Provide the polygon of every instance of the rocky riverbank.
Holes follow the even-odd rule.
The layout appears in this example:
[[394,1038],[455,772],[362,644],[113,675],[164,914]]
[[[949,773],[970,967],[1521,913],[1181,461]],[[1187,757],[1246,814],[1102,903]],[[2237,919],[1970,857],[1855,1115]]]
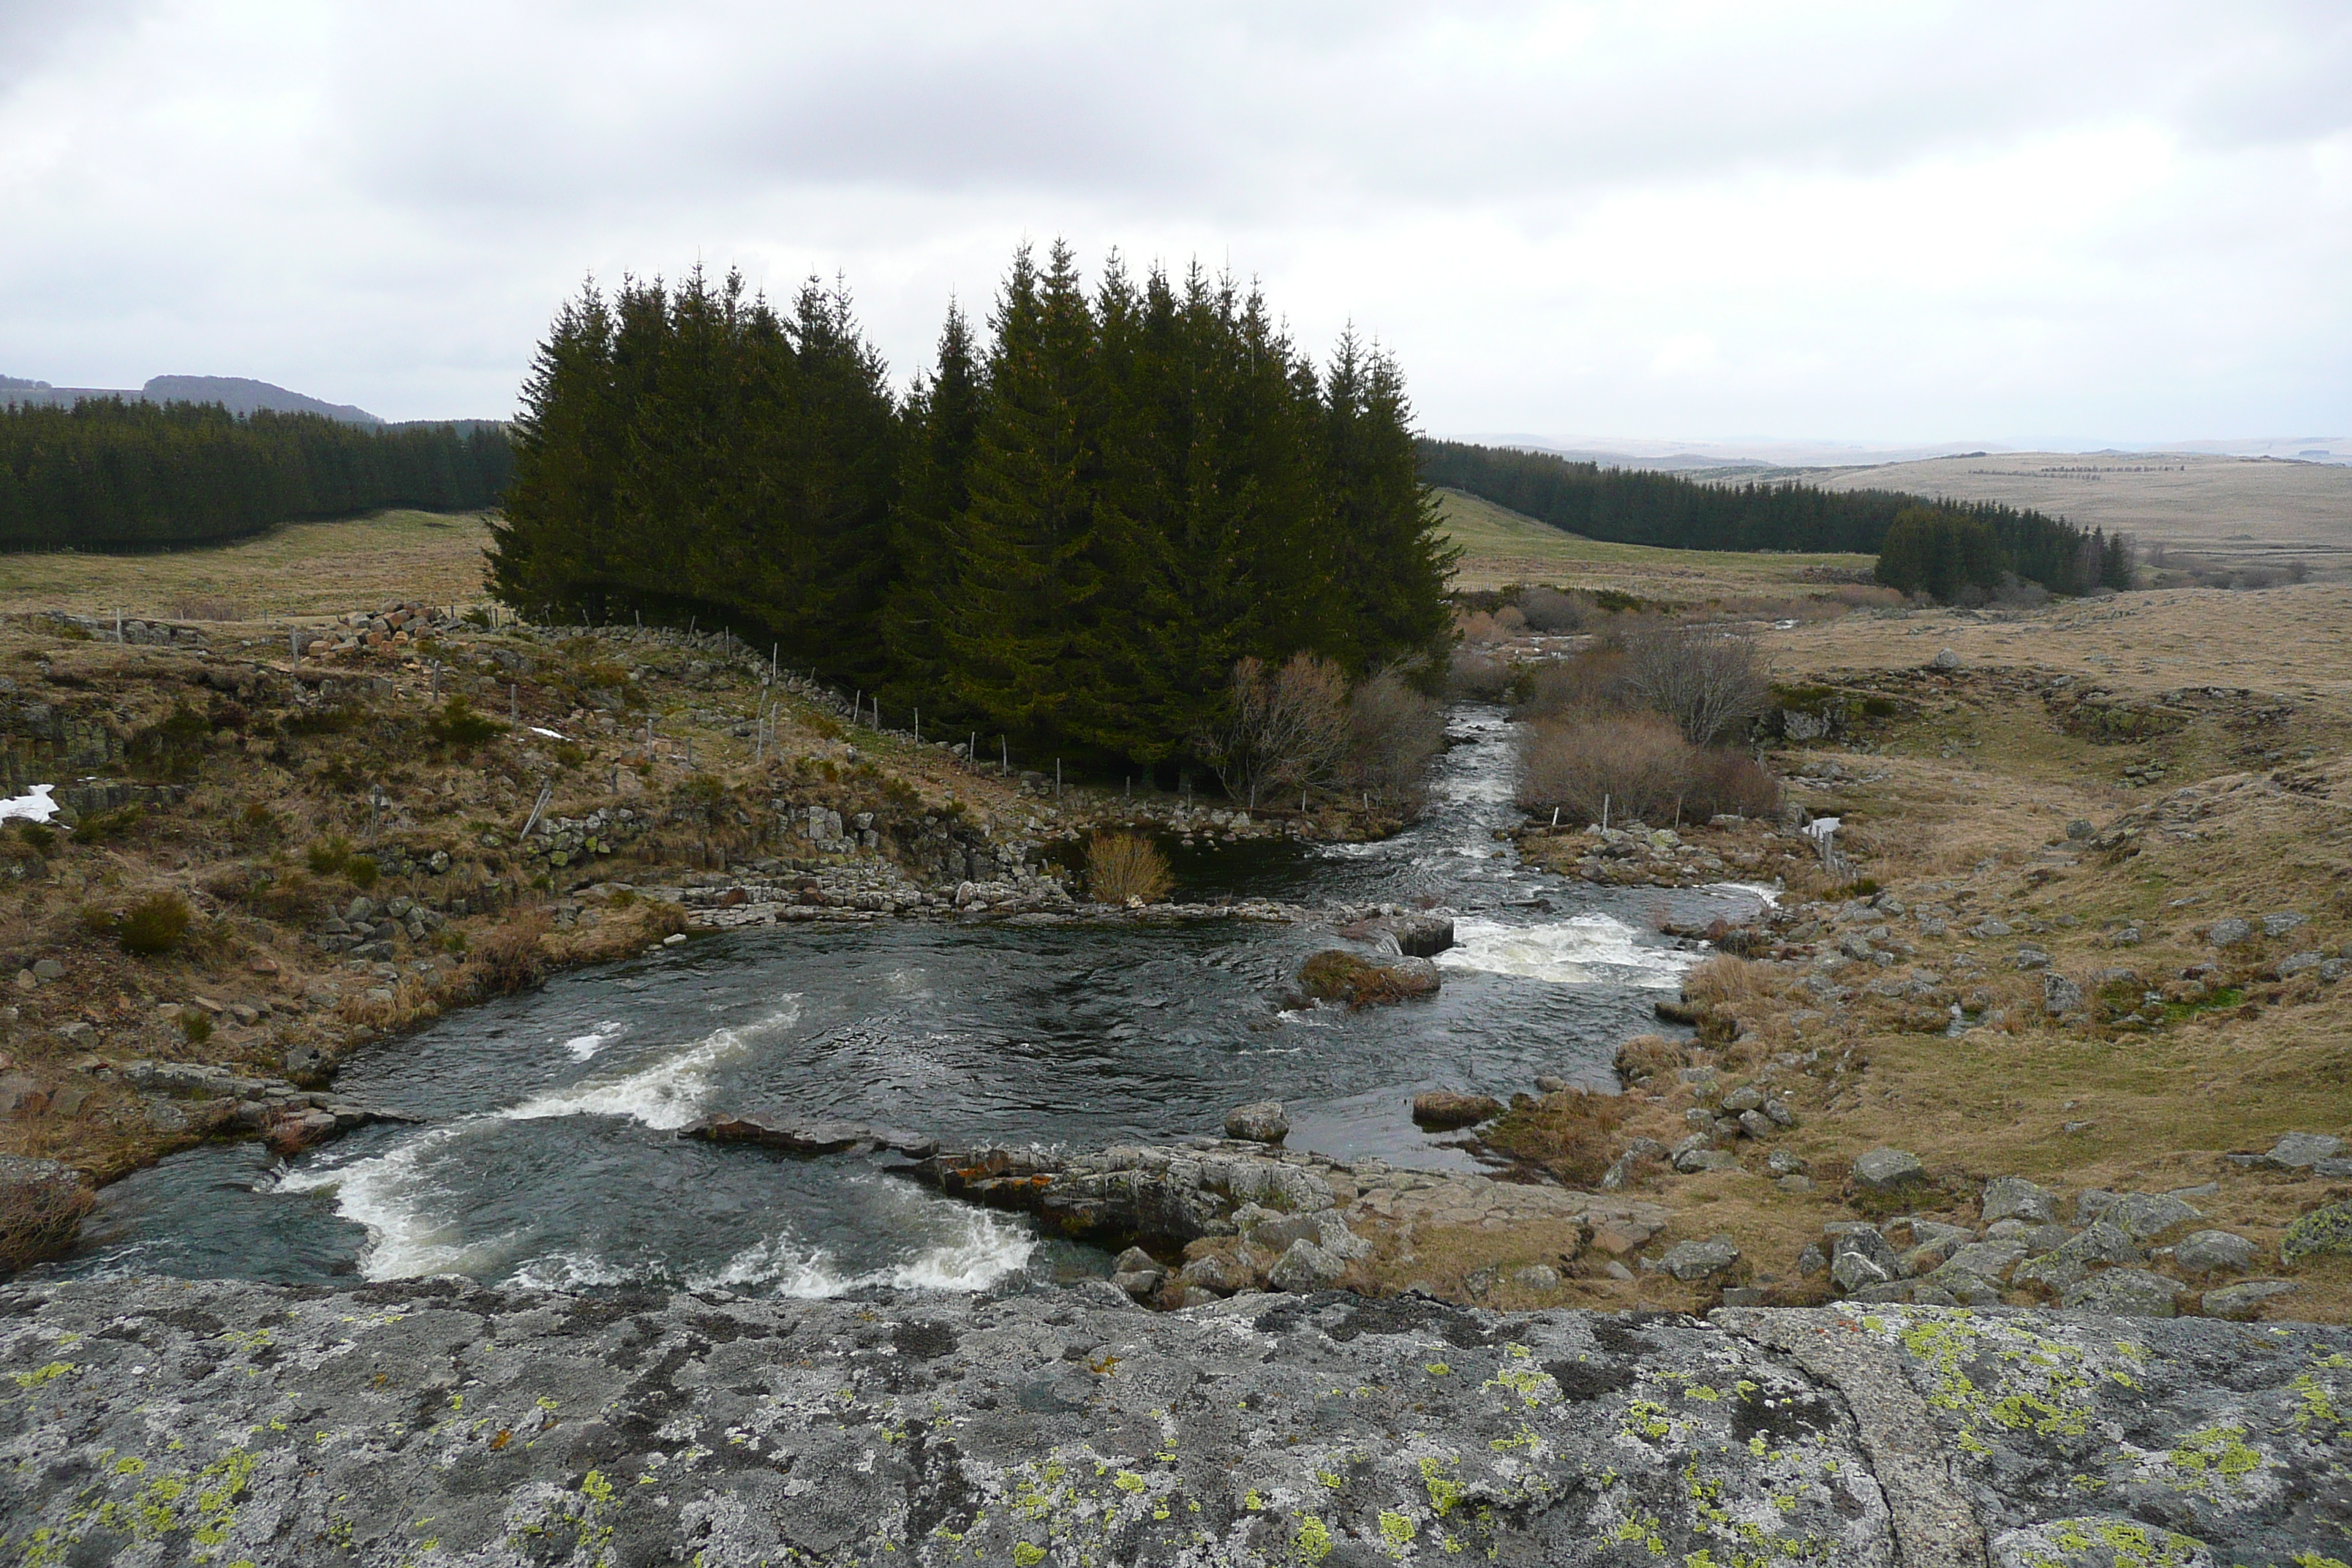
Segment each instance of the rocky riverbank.
[[419,1281],[332,1294],[218,1282],[110,1281],[0,1291],[0,1546],[31,1563],[701,1563],[1300,1564],[1446,1562],[1464,1552],[1528,1563],[1783,1562],[1884,1568],[2327,1563],[2351,1531],[2351,1372],[2333,1330],[1885,1308],[1687,1318],[1561,1312],[1497,1314],[1414,1298],[1245,1294],[1168,1316],[1145,1315],[1104,1284],[1039,1295],[797,1302],[696,1296],[581,1299]]

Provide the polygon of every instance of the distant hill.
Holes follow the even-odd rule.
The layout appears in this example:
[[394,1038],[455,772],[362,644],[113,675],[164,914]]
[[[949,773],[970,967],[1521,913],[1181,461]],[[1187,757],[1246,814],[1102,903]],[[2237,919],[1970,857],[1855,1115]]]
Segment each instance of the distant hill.
[[374,426],[386,423],[377,416],[353,405],[331,404],[271,384],[247,378],[188,375],[163,375],[152,378],[140,389],[54,386],[45,382],[0,375],[0,401],[68,405],[83,399],[118,397],[126,401],[218,403],[239,416],[262,410],[318,415],[346,424]]

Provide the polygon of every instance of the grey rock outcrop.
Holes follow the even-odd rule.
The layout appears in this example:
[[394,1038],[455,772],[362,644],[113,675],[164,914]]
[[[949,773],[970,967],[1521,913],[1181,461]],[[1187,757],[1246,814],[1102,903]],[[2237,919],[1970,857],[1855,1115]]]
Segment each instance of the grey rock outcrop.
[[1567,1564],[1758,1557],[1842,1568],[2098,1561],[2082,1553],[2116,1530],[2161,1540],[2167,1563],[2277,1562],[2335,1552],[2347,1520],[2331,1442],[2297,1425],[2312,1396],[2352,1406],[2333,1330],[2180,1320],[2136,1322],[1878,1305],[1863,1311],[1719,1310],[1710,1321],[1559,1311],[1497,1315],[1411,1297],[1246,1296],[1166,1317],[1139,1313],[1107,1287],[1011,1298],[900,1297],[835,1303],[628,1296],[589,1300],[415,1282],[331,1293],[216,1282],[105,1281],[12,1289],[0,1297],[0,1519],[58,1561],[517,1563],[801,1563],[1218,1564],[1445,1563],[1459,1555]]

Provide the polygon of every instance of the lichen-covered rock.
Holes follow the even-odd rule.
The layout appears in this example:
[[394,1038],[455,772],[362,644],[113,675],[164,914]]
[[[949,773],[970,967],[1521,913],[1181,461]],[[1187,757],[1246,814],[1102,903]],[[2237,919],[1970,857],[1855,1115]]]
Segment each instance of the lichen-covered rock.
[[1166,1317],[1076,1292],[1003,1299],[725,1302],[684,1296],[583,1300],[417,1283],[333,1294],[161,1280],[10,1291],[0,1348],[0,1521],[15,1556],[66,1562],[521,1564],[1075,1564],[1599,1563],[1759,1557],[1837,1568],[1892,1568],[1890,1510],[1842,1398],[1779,1354],[1697,1321],[1555,1313],[1506,1318],[1413,1299],[1257,1295]]
[[2118,1268],[2101,1271],[2063,1292],[2061,1304],[2072,1310],[2135,1317],[2173,1317],[2175,1310],[2175,1298],[2180,1288],[2177,1281],[2144,1269]]
[[2297,1288],[2292,1281],[2273,1279],[2245,1281],[2206,1292],[2200,1300],[2200,1310],[2209,1317],[2235,1321],[2250,1320],[2257,1315],[2265,1302],[2294,1292]]
[[2352,1254],[2352,1201],[2321,1207],[2301,1216],[2291,1225],[2281,1241],[2282,1264],[2292,1265],[2303,1258],[2318,1254]]
[[[1835,1347],[1860,1339],[1892,1353],[1919,1395],[1997,1563],[2010,1532],[2081,1521],[2088,1498],[2103,1516],[2203,1542],[2218,1564],[2281,1564],[2338,1558],[2352,1531],[2352,1361],[2340,1329],[2298,1324],[2241,1325],[2193,1318],[2130,1321],[2011,1310],[1981,1310],[1846,1305],[1814,1314],[1717,1311],[1713,1321],[1769,1331],[1770,1318],[1826,1320],[1808,1331]],[[2102,1559],[2043,1553],[2044,1562],[2094,1564]]]
[[2109,1515],[2093,1515],[2051,1521],[2002,1533],[1990,1544],[1992,1568],[2217,1568],[2211,1552],[2201,1542],[2130,1519]]
[[2198,1231],[2182,1239],[2174,1248],[2174,1262],[2184,1273],[2200,1274],[2223,1270],[2242,1270],[2251,1265],[2256,1249],[2252,1240],[2228,1231],[2212,1229]]
[[1275,1100],[1262,1100],[1237,1106],[1227,1112],[1223,1125],[1226,1138],[1237,1141],[1278,1144],[1286,1139],[1289,1127],[1282,1104]]

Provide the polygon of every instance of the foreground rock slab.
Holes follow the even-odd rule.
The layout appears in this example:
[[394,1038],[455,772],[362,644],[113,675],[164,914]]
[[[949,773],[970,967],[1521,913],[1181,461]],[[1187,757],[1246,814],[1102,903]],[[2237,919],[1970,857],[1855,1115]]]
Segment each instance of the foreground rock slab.
[[1885,1568],[2050,1560],[2049,1545],[2140,1530],[2182,1560],[2272,1563],[2332,1551],[2347,1524],[2342,1421],[2296,1418],[2352,1404],[2335,1331],[1945,1312],[1723,1312],[1717,1322],[1563,1312],[1501,1316],[1413,1298],[1247,1295],[1170,1317],[1139,1312],[1103,1285],[1034,1296],[757,1303],[693,1296],[590,1299],[468,1289],[445,1279],[329,1293],[219,1282],[108,1281],[0,1291],[0,1529],[10,1554],[44,1562],[562,1563],[1437,1563],[1466,1552],[1506,1563],[1795,1562]]

